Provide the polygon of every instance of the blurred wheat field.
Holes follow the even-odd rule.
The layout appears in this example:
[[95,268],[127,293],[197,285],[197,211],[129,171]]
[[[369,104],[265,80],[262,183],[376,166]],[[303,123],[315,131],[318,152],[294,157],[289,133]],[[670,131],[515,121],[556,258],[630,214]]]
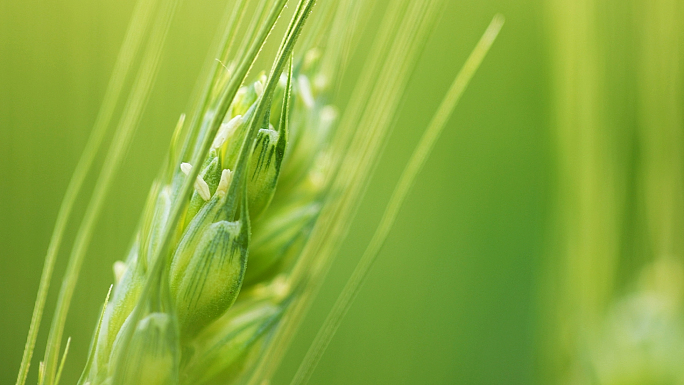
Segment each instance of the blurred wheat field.
[[[327,311],[363,250],[411,150],[451,80],[494,13],[503,12],[508,19],[507,28],[472,83],[409,198],[370,279],[312,379],[312,383],[533,383],[538,335],[537,295],[546,245],[554,159],[549,122],[550,115],[544,5],[540,2],[490,2],[450,2],[421,58],[390,141],[337,263],[274,383],[288,382]],[[0,326],[1,364],[0,383],[12,383],[16,376],[47,243],[61,197],[95,117],[134,2],[94,2],[66,0],[49,3],[5,1],[0,4],[0,153],[7,162],[0,172]],[[68,384],[78,377],[102,299],[112,278],[111,264],[125,253],[150,184],[165,150],[178,112],[183,111],[220,15],[221,2],[212,1],[182,6],[173,25],[152,99],[108,200],[81,278],[65,334],[75,338],[63,379]],[[63,255],[55,276],[60,277],[65,265]],[[41,338],[52,311],[48,305]]]
[[548,13],[552,34],[550,46],[554,108],[552,128],[557,136],[555,152],[558,160],[557,178],[558,182],[547,280],[544,325],[546,335],[544,380],[576,384],[678,384],[684,382],[684,353],[682,299],[684,251],[684,183],[683,66],[684,6],[680,1],[549,1]]

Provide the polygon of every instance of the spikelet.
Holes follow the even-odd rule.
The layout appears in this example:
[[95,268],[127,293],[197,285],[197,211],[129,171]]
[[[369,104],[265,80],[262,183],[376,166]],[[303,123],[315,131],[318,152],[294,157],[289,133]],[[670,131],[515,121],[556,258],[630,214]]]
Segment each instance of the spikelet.
[[[231,328],[248,326],[232,326],[226,329],[210,325],[225,314],[238,297],[248,264],[250,237],[251,207],[256,207],[257,216],[266,211],[274,196],[287,142],[286,123],[290,102],[284,100],[277,128],[259,129],[251,147],[246,141],[248,128],[241,128],[250,122],[238,116],[227,116],[199,173],[193,182],[194,190],[185,209],[183,222],[176,231],[177,238],[161,281],[168,286],[169,303],[165,307],[173,312],[153,312],[134,321],[134,311],[141,301],[150,301],[149,295],[143,295],[143,284],[155,261],[151,259],[161,242],[160,237],[182,180],[190,177],[193,167],[190,163],[179,163],[170,184],[156,185],[151,192],[158,197],[149,200],[143,228],[148,233],[139,234],[125,263],[118,262],[115,267],[119,275],[113,297],[105,310],[101,330],[94,347],[96,360],[85,377],[91,384],[106,383],[121,375],[123,383],[168,383],[174,378],[187,377],[173,360],[182,351],[190,355],[183,360],[198,361],[190,353],[198,343],[195,337],[205,340],[215,338],[206,329],[232,334]],[[135,362],[152,364],[157,359],[156,366],[175,371],[166,378],[156,371],[144,372]],[[260,221],[266,225],[266,231],[254,230],[255,239],[265,239],[273,234],[270,215]],[[267,318],[258,317],[251,321],[249,328],[262,330],[261,323],[274,322],[272,311]],[[233,360],[224,357],[219,361],[234,366],[233,361],[243,359],[252,344],[246,344]],[[281,245],[264,245],[281,249],[292,240],[281,236],[275,240]],[[183,347],[174,348],[168,341],[177,338]],[[239,158],[242,150],[250,151],[250,157]],[[172,338],[171,325],[178,330],[178,335]],[[234,178],[235,173],[243,173],[241,181]],[[235,321],[223,319],[222,323],[233,325]],[[213,364],[217,373],[222,372],[219,364]],[[273,303],[269,309],[276,309],[280,305]],[[123,364],[113,363],[120,356]],[[239,94],[249,96],[250,92],[244,90]],[[257,100],[248,109],[255,110]],[[243,99],[236,99],[237,104],[244,104]],[[289,97],[290,91],[279,94]],[[265,248],[261,240],[261,255]],[[226,167],[236,168],[233,173]],[[283,87],[291,86],[289,80]]]
[[[313,167],[313,159],[323,151],[324,135],[318,134],[330,128],[299,127],[299,135],[311,135],[315,140],[301,139],[297,149],[301,154],[286,160],[291,117],[312,116],[315,103],[311,91],[294,86],[293,65],[281,74],[291,55],[284,50],[269,79],[263,74],[255,81],[238,89],[213,136],[207,132],[217,117],[214,110],[203,111],[199,132],[185,136],[186,143],[172,143],[172,150],[183,148],[183,153],[169,155],[173,160],[151,190],[138,234],[125,263],[118,262],[115,269],[119,275],[112,298],[106,308],[92,348],[94,360],[82,377],[81,383],[100,384],[158,384],[185,383],[200,384],[240,377],[254,360],[257,347],[277,324],[291,293],[281,281],[277,295],[264,284],[284,269],[288,254],[291,262],[320,209],[321,185],[313,186],[306,177]],[[277,192],[281,169],[297,178],[290,181],[288,191]],[[302,28],[304,13],[310,11],[312,3],[304,1],[293,22],[293,28]],[[248,276],[251,289],[242,296],[241,291],[254,249],[255,271]],[[180,220],[172,231],[165,233],[175,207],[181,207]],[[188,130],[181,119],[173,141],[181,140],[183,130]],[[205,138],[212,143],[205,155],[197,157]],[[190,183],[193,188],[188,198],[183,197],[183,186]],[[224,73],[214,86],[227,86]],[[298,75],[298,84],[306,84],[305,75]],[[289,42],[297,35],[289,35],[284,41]],[[195,165],[190,159],[202,159]],[[212,93],[220,96],[221,89]]]

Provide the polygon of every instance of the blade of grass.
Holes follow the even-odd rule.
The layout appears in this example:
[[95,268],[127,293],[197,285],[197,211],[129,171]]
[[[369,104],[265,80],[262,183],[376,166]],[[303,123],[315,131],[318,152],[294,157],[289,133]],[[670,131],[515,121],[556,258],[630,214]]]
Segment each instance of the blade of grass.
[[312,17],[306,32],[302,37],[300,41],[302,47],[312,48],[315,47],[319,47],[322,41],[326,36],[330,28],[336,10],[341,6],[339,2],[323,2],[317,6],[317,13],[315,17]]
[[249,31],[244,36],[234,55],[239,58],[245,57],[251,44],[257,36],[260,30],[258,27],[262,25],[268,16],[267,0],[253,0],[258,2],[256,6],[257,13],[251,19],[246,31]]
[[329,37],[325,49],[325,53],[321,59],[321,74],[326,77],[326,82],[333,82],[334,94],[338,94],[344,72],[341,70],[345,65],[348,58],[349,46],[353,36],[358,30],[362,30],[362,26],[359,25],[359,14],[361,10],[365,8],[370,13],[374,4],[369,4],[366,2],[359,2],[351,0],[343,0],[336,11],[337,14],[330,28]]
[[142,61],[139,74],[135,82],[101,171],[74,243],[59,295],[57,304],[49,335],[44,361],[46,370],[44,380],[47,385],[54,385],[57,357],[67,315],[82,263],[107,192],[131,138],[137,127],[137,123],[148,98],[150,90],[155,79],[162,47],[166,37],[178,0],[170,0],[162,3],[148,43],[148,48]]
[[496,15],[466,62],[463,68],[457,76],[411,157],[407,166],[403,172],[387,206],[379,225],[371,241],[313,342],[290,385],[301,385],[307,383],[314,370],[366,279],[369,271],[376,259],[395,221],[400,208],[433,147],[467,86],[498,34],[504,22],[503,16]]
[[71,341],[71,337],[70,336],[67,340],[64,352],[57,372],[55,381],[55,385],[58,385],[60,381],[63,369],[65,364],[69,349]]
[[72,209],[101,144],[110,122],[136,53],[140,47],[155,1],[139,1],[136,5],[121,48],[100,109],[85,147],[84,151],[79,160],[70,181],[61,204],[47,251],[36,300],[18,375],[16,385],[24,385],[27,377],[36,341],[57,256]]

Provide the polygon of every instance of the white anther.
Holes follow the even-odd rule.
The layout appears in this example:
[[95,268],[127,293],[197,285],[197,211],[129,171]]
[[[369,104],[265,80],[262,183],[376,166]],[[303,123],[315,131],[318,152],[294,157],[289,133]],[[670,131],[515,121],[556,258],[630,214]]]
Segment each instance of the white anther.
[[284,73],[279,77],[279,86],[283,87],[284,89],[287,85],[288,77],[289,76]]
[[315,103],[315,101],[312,92],[310,82],[308,78],[304,75],[300,75],[297,80],[299,88],[299,93],[306,107],[312,109]]
[[259,81],[255,82],[254,84],[254,88],[257,95],[257,97],[261,97],[264,91],[264,86],[260,79]]
[[116,283],[119,283],[123,277],[127,269],[127,265],[124,262],[120,261],[116,261],[113,265],[113,269]]
[[191,164],[187,163],[181,163],[180,168],[181,170],[185,175],[189,175],[193,167]]
[[238,115],[233,117],[229,122],[222,124],[217,134],[213,143],[212,144],[212,148],[215,149],[221,147],[232,133],[238,125],[242,123],[242,115]]
[[211,193],[208,185],[201,176],[198,176],[194,184],[194,186],[197,192],[203,200],[208,201],[211,197]]
[[216,193],[221,197],[225,196],[228,190],[229,183],[232,178],[232,174],[231,170],[225,168],[222,172],[219,184],[217,188]]
[[[210,200],[211,194],[208,185],[201,176],[198,175],[195,181],[194,186],[196,190],[200,197],[206,201]],[[190,163],[181,163],[180,169],[185,175],[189,175],[193,167]]]
[[220,127],[213,142],[212,143],[211,148],[214,149],[221,147],[227,138],[228,134],[228,123],[223,123]]

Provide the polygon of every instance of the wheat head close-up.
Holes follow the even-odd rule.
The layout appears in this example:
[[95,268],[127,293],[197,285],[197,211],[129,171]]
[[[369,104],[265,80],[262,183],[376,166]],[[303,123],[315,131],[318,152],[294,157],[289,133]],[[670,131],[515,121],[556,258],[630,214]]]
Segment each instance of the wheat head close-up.
[[7,0],[0,4],[0,197],[0,383],[101,385],[450,384],[684,384],[684,142],[681,79],[684,5],[674,0],[539,0],[474,2],[445,0],[128,0],[124,1],[52,0],[43,2]]

